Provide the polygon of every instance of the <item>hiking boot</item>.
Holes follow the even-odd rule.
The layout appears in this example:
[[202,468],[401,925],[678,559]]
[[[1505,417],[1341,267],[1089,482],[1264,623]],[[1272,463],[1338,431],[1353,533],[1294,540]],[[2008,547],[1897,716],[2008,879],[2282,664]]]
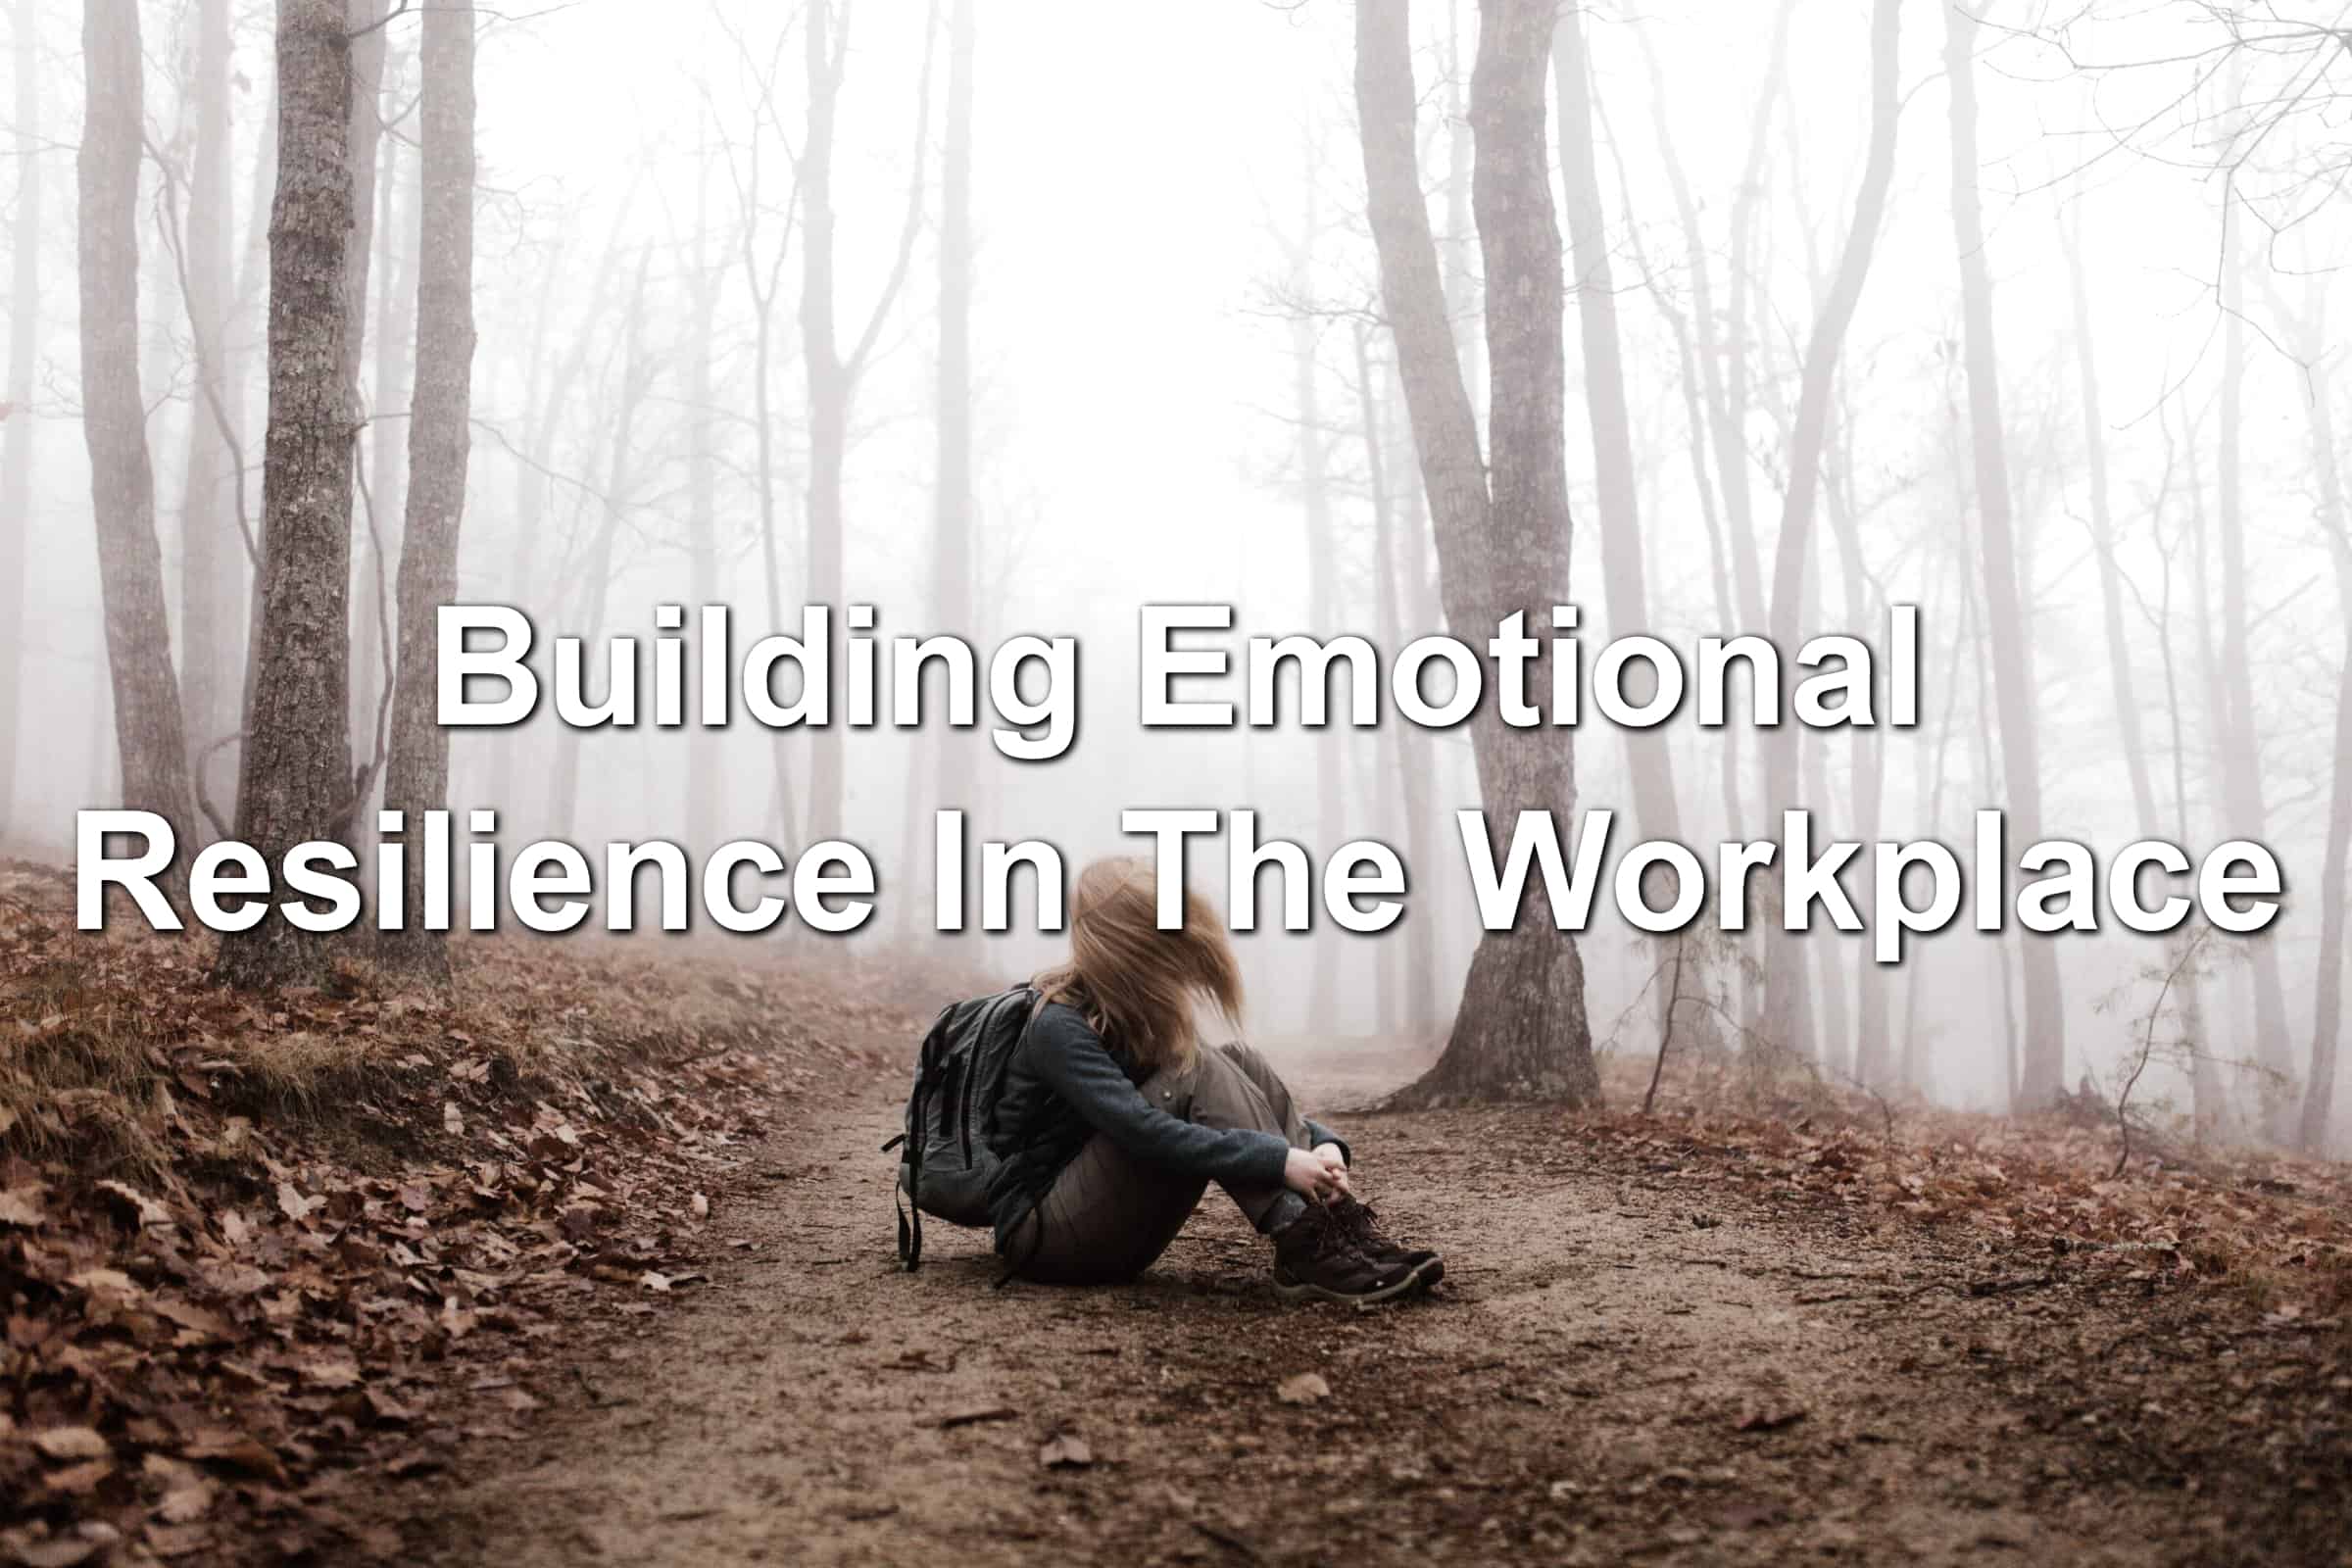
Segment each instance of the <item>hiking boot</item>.
[[1438,1283],[1444,1276],[1444,1261],[1435,1250],[1406,1248],[1380,1230],[1376,1210],[1350,1196],[1343,1196],[1328,1206],[1333,1219],[1357,1249],[1375,1263],[1406,1267],[1418,1277],[1418,1283],[1425,1287]]
[[1274,1287],[1285,1299],[1316,1298],[1364,1305],[1389,1299],[1419,1288],[1420,1276],[1410,1267],[1367,1257],[1328,1209],[1311,1204],[1301,1216],[1272,1234],[1276,1250]]

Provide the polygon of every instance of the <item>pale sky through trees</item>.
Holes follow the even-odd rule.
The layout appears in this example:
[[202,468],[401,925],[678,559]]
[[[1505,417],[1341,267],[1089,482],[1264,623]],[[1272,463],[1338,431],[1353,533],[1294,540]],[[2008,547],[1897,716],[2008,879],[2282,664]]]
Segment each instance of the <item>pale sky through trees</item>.
[[[1045,837],[1077,864],[1118,846],[1130,806],[1252,808],[1264,832],[1327,851],[1355,836],[1406,846],[1386,732],[1145,734],[1134,722],[1136,609],[1147,602],[1230,602],[1241,636],[1377,635],[1376,588],[1355,332],[1379,318],[1356,122],[1354,7],[1344,0],[1127,7],[1080,0],[979,0],[972,141],[975,625],[943,627],[929,613],[945,5],[921,157],[922,206],[903,285],[855,392],[846,457],[849,598],[880,607],[880,633],[956,632],[985,650],[1016,631],[1082,638],[1081,745],[1044,767],[986,757],[987,803],[972,830],[1000,839]],[[2223,213],[2244,248],[2239,505],[2245,561],[2246,649],[2267,821],[2290,899],[2275,936],[2297,1072],[2308,1062],[2344,613],[2314,469],[2312,377],[2344,384],[2340,326],[2305,330],[2332,295],[2329,322],[2352,318],[2336,284],[2352,202],[2307,172],[2342,156],[2330,75],[2256,142],[2232,185],[2218,169],[2245,149],[2227,134],[2251,100],[2265,116],[2308,69],[2282,53],[2223,64],[2210,7],[2095,6],[2066,34],[2079,64],[2180,61],[2112,73],[2078,70],[2048,40],[2076,15],[2010,0],[1984,9],[1976,78],[1986,261],[2038,717],[2044,831],[2105,850],[2178,834],[2193,852],[2250,830],[2226,812],[2218,760],[2222,596]],[[710,338],[719,592],[749,637],[774,627],[761,578],[750,348],[755,309],[740,251],[755,158],[761,185],[750,243],[762,273],[782,245],[768,371],[783,603],[797,620],[808,441],[797,314],[804,233],[786,231],[807,102],[798,8],[618,0],[482,13],[472,440],[461,596],[520,603],[545,634],[652,635],[656,603],[687,602],[688,393],[700,215],[702,264],[717,275]],[[1923,724],[1887,740],[1881,837],[1962,841],[1969,811],[2002,804],[1976,570],[1942,11],[1905,0],[1894,176],[1878,250],[1838,365],[1824,506],[1850,508],[1872,596],[1919,605],[1924,619]],[[1582,13],[1593,66],[1594,147],[1622,336],[1650,610],[1647,629],[1687,649],[1700,634],[1763,631],[1718,613],[1699,493],[1693,488],[1678,325],[1693,314],[1686,235],[1654,121],[1643,40],[1656,51],[1665,125],[1695,204],[1715,311],[1732,295],[1730,219],[1772,57],[1776,3],[1595,6]],[[115,787],[72,287],[74,146],[80,132],[79,7],[20,0],[38,22],[42,270],[31,543],[22,606],[1,608],[24,675],[10,844],[54,851]],[[1808,334],[1846,236],[1869,128],[1869,7],[1798,0],[1764,121],[1744,435],[1767,579]],[[928,6],[862,0],[852,17],[835,171],[836,317],[854,341],[886,290],[913,174]],[[2007,1097],[2002,987],[1989,941],[1959,928],[1896,980],[1893,1026],[1927,1041],[1929,1088],[1948,1102],[1999,1107]],[[845,832],[873,853],[889,898],[872,939],[926,923],[932,731],[851,734]],[[189,326],[144,162],[138,233],[148,439],[166,581],[175,596],[192,391]],[[2090,304],[2123,618],[2159,820],[2138,822],[2115,718],[2066,249],[2078,243]],[[685,736],[650,730],[583,739],[579,841],[682,836]],[[1373,1033],[1404,948],[1326,931],[1341,981],[1329,1017],[1307,1017],[1311,943],[1264,932],[1244,942],[1265,1029]],[[2130,1053],[2166,948],[2153,938],[2060,939],[2071,1084]],[[1436,859],[1414,865],[1414,917],[1432,922],[1449,1009],[1477,932],[1450,816],[1477,800],[1462,733],[1436,737],[1428,805]],[[1421,172],[1442,249],[1448,237],[1449,61],[1467,77],[1476,6],[1425,0],[1413,12]],[[546,797],[558,728],[454,744],[452,805],[497,805],[512,834],[557,830]],[[1309,314],[1338,559],[1332,624],[1308,625],[1293,324]],[[1572,597],[1595,644],[1613,628],[1601,588],[1590,426],[1575,301],[1565,299],[1567,471],[1574,518]],[[1642,1054],[1654,1042],[1646,1003],[1655,948],[1605,916],[1584,944],[1594,1042]],[[235,7],[229,249],[240,266],[269,109],[271,7]],[[148,136],[183,169],[194,101],[193,0],[143,3]],[[1753,736],[1736,740],[1747,822],[1729,822],[1719,780],[1723,740],[1679,722],[1670,733],[1686,839],[1761,834]],[[1368,340],[1400,524],[1412,529],[1403,629],[1441,630],[1417,485],[1385,331]],[[770,792],[777,747],[746,725],[721,742],[725,835],[780,837]],[[414,227],[416,19],[391,23],[393,213]],[[1884,618],[1851,614],[1826,512],[1814,531],[1805,630],[1884,635]],[[2208,1055],[2251,1053],[2251,966],[2230,960],[2207,977]],[[1866,754],[1844,734],[1805,739],[1826,831],[1852,837],[1848,770]],[[1626,808],[1621,737],[1596,721],[1575,737],[1579,805]],[[262,387],[255,279],[236,330],[245,346],[246,513],[258,518]],[[1344,748],[1340,820],[1315,821],[1316,746]],[[627,450],[613,451],[635,300],[640,401]],[[580,592],[599,530],[611,526],[613,569],[600,612]],[[1034,935],[1004,938],[983,961],[1010,972],[1052,948]],[[415,287],[377,234],[375,285]],[[1312,262],[1300,286],[1290,254],[1311,213]],[[1837,939],[1848,998],[1862,938]]]

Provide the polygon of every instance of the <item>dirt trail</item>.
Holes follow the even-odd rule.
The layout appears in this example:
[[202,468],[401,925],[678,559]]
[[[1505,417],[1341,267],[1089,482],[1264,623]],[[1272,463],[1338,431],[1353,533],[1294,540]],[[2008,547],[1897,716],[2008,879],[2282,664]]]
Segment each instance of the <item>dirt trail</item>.
[[[2266,1556],[2223,1516],[2265,1507],[2259,1496],[2211,1503],[2123,1420],[2046,1384],[2085,1356],[2113,1357],[2135,1334],[2128,1310],[2069,1298],[2013,1263],[1822,1212],[1780,1213],[1663,1169],[1547,1138],[1534,1112],[1350,1117],[1369,1195],[1401,1230],[1446,1247],[1448,1280],[1430,1299],[1375,1311],[1282,1306],[1264,1287],[1266,1253],[1215,1190],[1172,1251],[1139,1284],[1106,1290],[989,1289],[997,1274],[983,1238],[938,1226],[918,1275],[894,1271],[885,1136],[897,1117],[896,1084],[878,1081],[815,1123],[779,1132],[749,1188],[719,1207],[721,1264],[698,1297],[658,1317],[610,1316],[576,1346],[577,1382],[533,1391],[549,1403],[520,1444],[476,1447],[466,1470],[412,1497],[411,1539],[439,1560],[518,1567],[589,1561],[670,1563],[1456,1562],[1776,1561],[2136,1563]],[[1046,1469],[1039,1446],[1060,1432],[1085,1442],[1091,1467]],[[1328,1399],[1282,1403],[1276,1386],[1305,1370],[1324,1376]],[[2311,1561],[2283,1535],[2268,1556]]]

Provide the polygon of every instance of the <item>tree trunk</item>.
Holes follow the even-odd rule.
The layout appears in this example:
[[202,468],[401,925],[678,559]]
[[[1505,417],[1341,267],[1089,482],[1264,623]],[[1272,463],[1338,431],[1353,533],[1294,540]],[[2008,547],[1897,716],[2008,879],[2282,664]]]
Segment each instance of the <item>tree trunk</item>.
[[31,536],[35,423],[32,412],[41,315],[39,250],[43,229],[37,55],[38,0],[18,0],[13,19],[17,228],[12,242],[10,351],[3,398],[11,412],[0,419],[0,833],[14,818],[19,720],[26,661],[24,608],[25,565]]
[[377,612],[379,575],[403,559],[409,467],[405,453],[414,436],[409,417],[414,416],[414,356],[421,324],[416,319],[421,225],[415,213],[401,214],[399,173],[403,140],[384,138],[376,194],[377,224],[384,251],[385,272],[376,291],[375,352],[366,474],[373,526],[358,542],[361,559],[354,582],[355,606],[352,716],[355,749],[371,744],[388,665],[385,633],[390,630],[397,653],[400,631],[384,626]]
[[2087,464],[2091,533],[2097,561],[2113,702],[2140,833],[2157,832],[2159,817],[2126,636],[2121,568],[2117,560],[2109,479],[2107,438],[2101,409],[2090,298],[2081,252],[2082,205],[2088,197],[2079,190],[2073,199],[2065,250],[2076,327],[2075,342]]
[[[687,536],[691,617],[718,599],[718,570],[713,335],[721,280],[710,248],[708,152],[697,176],[691,331],[685,350],[686,400],[688,405]],[[689,737],[685,817],[688,842],[695,854],[707,855],[720,843],[721,799],[725,783],[717,732],[697,724]],[[702,699],[700,662],[695,660],[692,677],[698,709]]]
[[[416,373],[409,428],[409,489],[398,578],[398,664],[384,807],[403,815],[407,843],[420,844],[424,812],[448,808],[449,735],[437,721],[437,609],[457,596],[457,565],[470,446],[470,377],[476,339],[472,301],[473,208],[475,181],[474,9],[469,0],[443,0],[425,13],[421,23]],[[379,952],[388,964],[442,980],[449,973],[445,936],[423,928],[423,856],[413,848],[404,859],[404,926],[384,935]]]
[[[1729,299],[1721,350],[1721,368],[1722,394],[1714,422],[1718,470],[1732,541],[1735,574],[1743,612],[1751,625],[1767,623],[1772,610],[1765,601],[1754,523],[1746,434],[1751,377],[1747,350],[1748,299],[1754,288],[1749,262],[1754,209],[1760,194],[1770,111],[1787,78],[1787,42],[1795,0],[1782,0],[1776,19],[1766,77],[1753,110],[1740,183],[1732,205],[1728,273]],[[1883,117],[1874,108],[1874,135]],[[1767,810],[1777,804],[1777,797],[1767,794]]]
[[[1718,625],[1729,630],[1739,625],[1726,526],[1720,518],[1718,493],[1723,483],[1712,475],[1709,463],[1712,411],[1721,405],[1722,392],[1712,345],[1712,305],[1708,267],[1695,205],[1674,141],[1665,107],[1665,79],[1644,25],[1637,21],[1633,28],[1642,50],[1651,87],[1649,102],[1653,130],[1685,238],[1693,321],[1678,309],[1642,252],[1636,216],[1628,212],[1628,225],[1638,264],[1676,342],[1687,429],[1687,455],[1708,549],[1708,564]],[[1743,821],[1737,733],[1727,728],[1715,738],[1726,823]],[[1617,161],[1620,184],[1631,193],[1621,154]]]
[[2332,555],[2341,618],[2348,632],[2338,680],[2331,791],[2320,883],[2322,920],[2315,965],[2315,1021],[2309,1068],[2297,1129],[2297,1143],[2305,1152],[2317,1155],[2327,1151],[2341,1024],[2347,856],[2352,847],[2352,519],[2348,517],[2334,426],[2329,375],[2323,362],[2327,346],[2322,310],[2325,283],[2315,277],[2308,285],[2311,303],[2306,313],[2303,358],[2316,370],[2311,379],[2310,431],[2323,528]]
[[[231,327],[231,40],[229,0],[198,0],[194,89],[196,122],[182,247],[194,383],[182,506],[179,574],[181,663],[187,735],[198,754],[238,727],[234,702],[240,676],[232,657],[244,547],[235,509],[239,476],[234,469],[241,398],[224,374],[224,340]],[[232,770],[228,758],[216,751],[203,768],[215,798],[224,793]]]
[[[808,391],[808,598],[836,609],[832,651],[839,657],[845,605],[844,476],[851,406],[858,379],[904,277],[919,219],[937,6],[935,0],[925,25],[925,45],[914,140],[915,171],[897,256],[871,315],[845,355],[835,318],[835,215],[832,202],[833,151],[847,45],[846,17],[838,39],[830,26],[831,0],[808,0],[805,36],[808,98],[806,136],[798,163],[803,225],[804,273],[800,313]],[[808,828],[812,835],[846,834],[844,730],[837,722],[812,735]]]
[[[263,560],[236,835],[273,864],[298,843],[344,835],[355,792],[347,722],[354,388],[349,249],[355,224],[349,141],[354,90],[346,11],[339,0],[281,0],[276,41],[279,105],[278,169],[270,233],[270,393],[265,457]],[[222,935],[218,969],[220,979],[244,989],[323,980],[333,946],[330,938],[299,930],[273,911],[250,928]]]
[[[2020,849],[2041,838],[2042,822],[2037,714],[2030,666],[2029,627],[2018,578],[1989,273],[1984,259],[1973,59],[1977,21],[1962,7],[1945,8],[1944,63],[1950,86],[1952,211],[1962,287],[1964,344],[1977,504],[1982,520],[1981,555],[2010,837]],[[2055,948],[2050,941],[2030,939],[2023,945],[2024,1037],[2019,1086],[2024,1109],[2045,1105],[2063,1087],[2065,1053],[2063,1003]]]
[[[1313,249],[1318,224],[1314,206],[1311,146],[1306,205],[1299,236],[1291,249],[1291,285],[1294,292],[1291,320],[1296,450],[1302,514],[1308,594],[1308,624],[1331,628],[1339,622],[1334,591],[1339,570],[1317,363],[1316,324],[1309,315]],[[1342,749],[1326,740],[1313,748],[1316,771],[1316,833],[1333,848],[1342,820]],[[1332,941],[1310,938],[1312,956],[1306,1004],[1309,1030],[1331,1029],[1340,947]]]
[[[2205,711],[2218,722],[2221,707],[2218,670],[2210,630],[2213,619],[2209,602],[2203,481],[2197,459],[2198,429],[2182,399],[2184,440],[2180,444],[2188,469],[2189,514],[2188,528],[2193,549],[2190,587],[2195,595],[2190,617],[2196,629],[2200,685],[2206,695]],[[2192,963],[2183,967],[2175,989],[2180,993],[2192,1079],[2193,1127],[2198,1138],[2227,1129],[2233,1118],[2229,1087],[2221,1078],[2217,1057],[2204,1033],[2200,974]],[[2190,814],[2185,773],[2189,752],[2183,701],[2170,634],[2171,588],[2169,552],[2159,626],[2162,635],[2164,682],[2172,747],[2177,844],[2190,843]],[[2175,454],[2168,420],[2164,424],[2168,473]],[[2218,743],[2210,733],[2206,738],[2208,752]],[[2220,764],[2209,757],[2208,775]]]
[[[643,328],[651,247],[642,247],[624,320],[626,324],[621,351],[621,379],[603,493],[603,514],[587,563],[578,577],[583,620],[579,634],[585,649],[601,646],[613,569],[613,547],[621,516],[635,483],[636,419],[654,372],[643,352]],[[548,815],[556,837],[569,841],[576,833],[582,729],[566,723],[557,731]]]
[[[1526,612],[1531,629],[1547,625],[1549,605],[1567,599],[1568,516],[1563,447],[1562,261],[1544,151],[1544,90],[1552,7],[1524,0],[1485,0],[1469,109],[1476,149],[1472,198],[1485,267],[1494,456],[1491,489],[1447,320],[1444,288],[1416,165],[1409,24],[1405,0],[1362,0],[1357,11],[1356,89],[1372,229],[1421,466],[1437,524],[1446,619],[1457,635],[1485,637],[1512,612]],[[1558,929],[1540,877],[1532,878],[1516,928],[1481,937],[1446,1052],[1432,1071],[1398,1098],[1407,1104],[1508,1098],[1596,1099],[1599,1089],[1585,1011],[1583,968],[1572,938]],[[1571,747],[1558,735],[1508,728],[1493,706],[1472,720],[1473,747],[1491,836],[1505,844],[1522,810],[1549,810],[1564,833],[1575,810]]]
[[87,106],[77,165],[80,335],[84,419],[123,807],[160,813],[185,846],[194,828],[194,810],[178,688],[172,666],[139,368],[137,201],[143,128],[142,57],[136,0],[85,0],[82,35]]
[[[2222,788],[2231,833],[2260,842],[2267,838],[2267,811],[2262,779],[2261,738],[2255,710],[2249,648],[2244,523],[2240,477],[2243,388],[2245,366],[2242,255],[2236,228],[2238,215],[2233,208],[2225,210],[2226,234],[2223,249],[2223,368],[2220,411],[2218,493],[2222,590],[2220,667],[2223,701],[2220,709]],[[2250,938],[2255,1059],[2266,1077],[2259,1098],[2267,1137],[2281,1144],[2293,1138],[2293,1067],[2277,942],[2264,932]]]
[[[2320,883],[2321,926],[2315,964],[2315,1020],[2308,1081],[2304,1092],[2297,1130],[2298,1147],[2314,1156],[2326,1152],[2338,1053],[2344,958],[2345,880],[2348,845],[2352,845],[2352,635],[2348,635],[2339,673],[2334,727],[2334,766]],[[2348,628],[2352,628],[2352,565],[2339,561],[2337,567],[2339,598]]]
[[1466,103],[1466,73],[1460,34],[1461,0],[1443,0],[1447,13],[1446,108],[1446,167],[1445,178],[1445,236],[1440,263],[1445,302],[1460,366],[1460,375],[1472,406],[1474,432],[1485,430],[1487,385],[1483,324],[1483,282],[1479,270],[1471,196],[1474,149]]
[[[1826,509],[1839,555],[1847,624],[1857,629],[1885,617],[1886,602],[1870,585],[1853,489],[1852,425],[1850,414],[1840,412],[1828,441],[1831,477],[1825,491]],[[1889,973],[1864,954],[1856,959],[1853,1074],[1858,1081],[1876,1090],[1897,1082]],[[1851,836],[1865,844],[1877,841],[1883,816],[1888,745],[1888,730],[1883,727],[1853,734],[1849,789]],[[1875,886],[1866,881],[1853,895],[1866,925],[1874,928],[1880,915]],[[1874,670],[1874,705],[1884,727],[1890,694],[1886,670]]]
[[[808,99],[806,136],[799,166],[804,267],[800,316],[807,381],[808,461],[807,594],[809,601],[833,607],[835,626],[827,635],[838,655],[844,592],[843,485],[849,413],[849,378],[838,350],[834,293],[833,148],[842,65],[840,54],[828,40],[830,0],[808,0],[805,33]],[[835,836],[848,831],[843,818],[844,762],[840,730],[831,727],[813,735],[806,824],[810,835]]]
[[[1396,559],[1399,528],[1389,465],[1390,433],[1369,352],[1371,328],[1359,323],[1353,336],[1361,424],[1374,525],[1373,550],[1377,630],[1383,647],[1399,648],[1406,639]],[[1411,864],[1434,865],[1434,851],[1428,830],[1431,765],[1428,737],[1416,725],[1389,725],[1390,771],[1399,806],[1402,831],[1411,847]],[[1409,909],[1403,918],[1405,953],[1401,1030],[1416,1042],[1436,1024],[1434,920],[1431,909]],[[1396,966],[1382,962],[1383,975]]]
[[375,203],[378,154],[382,137],[380,99],[387,55],[386,28],[381,24],[393,0],[346,0],[347,54],[351,82],[345,161],[351,182],[352,232],[347,246],[345,371],[356,418],[358,415],[361,364],[366,343],[369,278],[375,234]]
[[[1565,215],[1584,349],[1584,378],[1593,443],[1594,476],[1609,635],[1614,638],[1650,632],[1635,459],[1612,273],[1593,142],[1592,91],[1579,9],[1562,8],[1553,40],[1553,68],[1560,107],[1559,145],[1565,194]],[[1644,838],[1681,839],[1671,755],[1665,729],[1624,731],[1640,831]]]
[[[1898,93],[1899,6],[1896,0],[1875,0],[1872,30],[1873,93],[1872,125],[1864,171],[1844,247],[1807,346],[1790,442],[1788,476],[1776,551],[1770,608],[1771,635],[1781,648],[1793,650],[1802,639],[1803,584],[1838,359],[1870,269],[1893,172]],[[1804,977],[1794,944],[1774,913],[1767,946],[1764,1033],[1772,1042],[1794,1051],[1805,1049]],[[1767,802],[1776,831],[1783,812],[1797,804],[1799,730],[1786,724],[1766,738]]]
[[[975,44],[974,0],[953,0],[950,24],[949,74],[943,171],[939,266],[939,321],[933,612],[941,629],[958,636],[974,636],[972,572],[973,484],[970,318],[972,292],[971,175],[972,108]],[[956,731],[942,728],[937,738],[937,796],[940,808],[970,808],[977,754]]]

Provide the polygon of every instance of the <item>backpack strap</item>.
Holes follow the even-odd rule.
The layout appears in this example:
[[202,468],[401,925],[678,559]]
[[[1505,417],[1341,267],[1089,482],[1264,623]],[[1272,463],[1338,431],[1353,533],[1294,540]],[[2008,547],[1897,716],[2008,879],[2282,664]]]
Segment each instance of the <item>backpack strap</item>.
[[894,1185],[894,1207],[897,1219],[897,1235],[899,1255],[906,1272],[915,1272],[919,1266],[922,1243],[921,1228],[921,1212],[919,1204],[910,1206],[903,1202],[899,1186]]

